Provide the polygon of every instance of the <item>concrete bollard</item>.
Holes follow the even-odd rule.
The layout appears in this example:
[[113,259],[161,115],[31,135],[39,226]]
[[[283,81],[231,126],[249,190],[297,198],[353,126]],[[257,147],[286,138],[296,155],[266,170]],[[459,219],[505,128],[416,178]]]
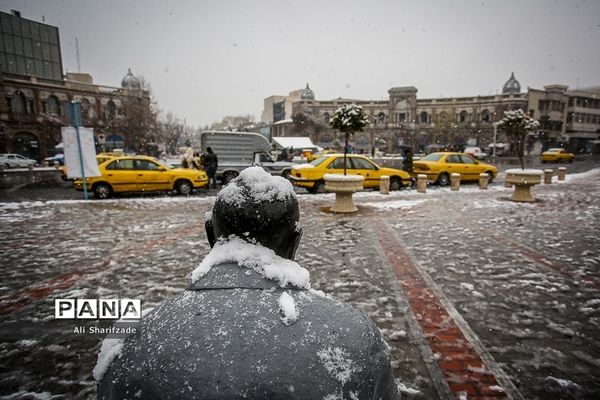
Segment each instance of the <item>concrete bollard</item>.
[[386,175],[382,175],[380,178],[380,187],[379,189],[381,194],[389,194],[390,186],[390,177]]
[[458,191],[460,187],[460,174],[458,173],[452,173],[451,176],[451,190],[454,191]]
[[4,164],[0,164],[0,172],[4,172],[5,168],[5,165]]
[[544,184],[551,184],[552,182],[553,170],[551,169],[545,169],[544,172]]
[[424,193],[426,192],[427,180],[427,175],[423,174],[418,174],[417,177],[417,192],[420,193]]
[[487,190],[488,189],[489,177],[488,173],[480,173],[479,178],[479,185],[480,189],[485,190]]
[[34,166],[30,164],[29,166],[28,164],[28,168],[31,172],[32,171],[34,170]]
[[565,167],[559,167],[558,170],[558,179],[559,181],[563,181],[565,180],[567,168]]

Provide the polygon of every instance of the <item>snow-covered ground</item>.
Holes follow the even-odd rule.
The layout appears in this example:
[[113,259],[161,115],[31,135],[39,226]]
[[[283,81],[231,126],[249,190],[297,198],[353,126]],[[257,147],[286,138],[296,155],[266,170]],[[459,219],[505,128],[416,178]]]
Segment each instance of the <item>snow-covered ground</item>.
[[[396,376],[406,396],[426,399],[438,397],[431,378],[429,357],[415,321],[424,316],[414,315],[374,231],[382,224],[391,228],[417,263],[453,305],[497,363],[526,398],[555,399],[599,398],[600,394],[600,245],[600,169],[567,177],[565,182],[536,186],[533,190],[539,201],[531,204],[508,202],[511,190],[495,182],[486,192],[467,184],[455,193],[448,188],[430,187],[424,195],[410,189],[385,195],[367,191],[354,196],[360,211],[353,215],[337,215],[322,211],[334,201],[332,194],[298,196],[304,235],[295,261],[310,272],[312,287],[361,308],[370,315],[390,344]],[[204,231],[204,216],[214,203],[214,197],[158,197],[141,199],[130,198],[99,202],[67,201],[0,203],[0,258],[2,278],[0,285],[0,396],[47,399],[63,394],[70,398],[95,398],[95,383],[92,375],[103,336],[72,333],[75,325],[89,327],[97,323],[54,320],[54,298],[140,298],[145,310],[184,290],[193,271],[210,251]],[[281,307],[283,318],[296,318],[293,305],[286,297],[273,307]]]

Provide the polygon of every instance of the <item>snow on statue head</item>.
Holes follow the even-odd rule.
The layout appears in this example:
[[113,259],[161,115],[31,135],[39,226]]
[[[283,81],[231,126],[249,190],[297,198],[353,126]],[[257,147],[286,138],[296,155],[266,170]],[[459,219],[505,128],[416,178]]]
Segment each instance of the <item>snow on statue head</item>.
[[212,248],[218,239],[226,239],[233,235],[249,242],[259,244],[272,250],[280,257],[293,260],[302,235],[302,230],[299,223],[299,209],[297,200],[291,183],[282,177],[272,176],[259,167],[251,167],[242,171],[239,176],[232,181],[219,192],[212,213],[205,223],[206,233]]

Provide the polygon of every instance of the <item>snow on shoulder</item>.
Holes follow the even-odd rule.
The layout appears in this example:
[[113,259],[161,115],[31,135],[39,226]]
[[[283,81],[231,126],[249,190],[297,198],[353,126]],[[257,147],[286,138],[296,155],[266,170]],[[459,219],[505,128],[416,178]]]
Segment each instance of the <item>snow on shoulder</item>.
[[249,197],[253,202],[271,202],[276,200],[283,201],[296,196],[292,185],[287,179],[277,176],[273,176],[260,167],[257,166],[244,169],[237,178],[236,178],[227,185],[218,193],[217,198],[222,201],[229,204],[243,204],[245,197]]
[[112,362],[116,357],[120,357],[124,342],[124,339],[114,338],[106,338],[102,343],[98,356],[98,360],[96,365],[93,370],[93,376],[96,381],[99,382],[101,381]]
[[298,319],[298,313],[294,299],[289,293],[285,292],[280,295],[279,302],[280,309],[283,315],[281,318],[282,322],[286,325],[290,325],[290,324]]
[[285,259],[275,254],[273,250],[260,245],[247,242],[233,235],[226,240],[220,239],[201,263],[192,273],[191,279],[193,284],[209,272],[213,266],[224,263],[230,262],[234,262],[243,267],[249,268],[259,273],[266,278],[277,281],[282,288],[289,284],[301,289],[310,289],[310,275],[308,271],[297,263],[291,260]]

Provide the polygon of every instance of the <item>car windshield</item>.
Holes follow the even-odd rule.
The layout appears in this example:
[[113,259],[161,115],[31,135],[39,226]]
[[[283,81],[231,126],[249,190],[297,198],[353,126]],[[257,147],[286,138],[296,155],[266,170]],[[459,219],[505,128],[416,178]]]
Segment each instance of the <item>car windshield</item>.
[[441,153],[432,153],[422,158],[421,160],[426,161],[439,161],[443,154]]

